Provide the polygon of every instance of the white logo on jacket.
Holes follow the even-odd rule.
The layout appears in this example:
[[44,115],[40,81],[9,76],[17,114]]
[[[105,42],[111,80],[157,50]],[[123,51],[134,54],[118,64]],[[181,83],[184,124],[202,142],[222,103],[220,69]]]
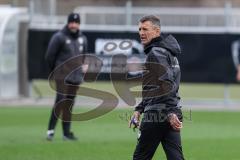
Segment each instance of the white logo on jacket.
[[65,43],[68,44],[72,43],[71,42],[70,38],[69,40],[68,38]]
[[81,37],[79,37],[78,40],[79,44],[83,44],[84,42],[83,38]]
[[82,44],[79,48],[79,51],[82,52],[83,52],[83,48]]

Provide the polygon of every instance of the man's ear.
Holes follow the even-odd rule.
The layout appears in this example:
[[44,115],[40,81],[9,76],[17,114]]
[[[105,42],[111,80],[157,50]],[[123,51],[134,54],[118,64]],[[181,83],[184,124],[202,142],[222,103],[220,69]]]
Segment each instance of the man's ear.
[[159,28],[157,28],[157,32],[159,33],[160,36],[161,30],[160,28]]
[[155,27],[155,29],[156,33],[160,35],[161,30],[160,29],[159,27]]

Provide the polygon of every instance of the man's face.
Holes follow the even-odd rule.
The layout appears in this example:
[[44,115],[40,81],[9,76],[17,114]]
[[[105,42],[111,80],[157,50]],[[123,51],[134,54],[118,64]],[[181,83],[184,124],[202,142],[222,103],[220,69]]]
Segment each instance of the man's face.
[[145,47],[152,39],[157,37],[160,36],[160,28],[156,26],[153,25],[151,21],[146,21],[144,22],[140,22],[139,25],[139,33],[141,41],[141,42]]
[[80,26],[80,24],[75,22],[72,22],[68,24],[68,26],[69,30],[73,33],[75,33],[79,30]]

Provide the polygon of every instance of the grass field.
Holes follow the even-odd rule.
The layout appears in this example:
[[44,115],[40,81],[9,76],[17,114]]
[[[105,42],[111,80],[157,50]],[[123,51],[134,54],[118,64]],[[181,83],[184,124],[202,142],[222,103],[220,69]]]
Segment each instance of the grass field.
[[[3,160],[130,160],[136,143],[136,133],[127,127],[127,123],[122,116],[131,111],[127,110],[116,110],[106,115],[99,118],[84,122],[74,122],[73,127],[75,134],[79,137],[79,141],[75,142],[63,142],[61,135],[61,126],[58,124],[56,136],[53,142],[46,142],[45,137],[46,129],[49,116],[50,108],[40,106],[26,107],[6,107],[2,106],[0,109],[0,159]],[[239,160],[240,136],[240,129],[239,125],[240,119],[240,112],[194,112],[192,114],[192,121],[185,120],[182,135],[184,151],[186,160]],[[162,160],[166,159],[160,146],[153,160]],[[186,117],[189,114],[185,113]]]
[[[239,95],[240,89],[240,85],[236,84],[232,84],[225,88],[223,84],[200,84],[182,83],[180,86],[180,93],[182,98],[185,99],[216,99],[220,100],[224,99],[224,91],[226,88],[229,93],[230,98],[234,100],[240,100],[240,93]],[[107,91],[115,95],[117,95],[117,94],[111,82],[107,82],[101,81],[100,82],[88,83],[83,83],[82,87],[83,86],[87,87],[104,91]],[[44,80],[36,80],[33,82],[33,86],[37,86],[38,91],[44,96],[55,96],[55,91],[49,87],[49,85],[48,81]],[[33,96],[38,96],[38,93],[35,91],[33,91]],[[135,90],[139,90],[140,87],[136,87]]]

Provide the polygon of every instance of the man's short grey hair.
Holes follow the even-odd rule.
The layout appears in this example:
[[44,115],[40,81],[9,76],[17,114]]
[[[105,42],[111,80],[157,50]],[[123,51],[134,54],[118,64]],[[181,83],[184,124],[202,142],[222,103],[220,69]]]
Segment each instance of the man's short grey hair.
[[153,25],[159,28],[161,28],[160,18],[156,17],[158,16],[152,15],[148,15],[144,16],[138,21],[142,23],[148,21],[152,22]]

